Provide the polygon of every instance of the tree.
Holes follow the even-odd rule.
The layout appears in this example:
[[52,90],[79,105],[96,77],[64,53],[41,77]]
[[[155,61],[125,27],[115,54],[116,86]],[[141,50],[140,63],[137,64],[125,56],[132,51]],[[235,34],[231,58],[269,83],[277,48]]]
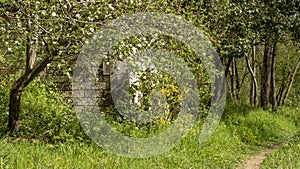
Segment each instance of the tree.
[[247,65],[248,71],[250,72],[252,80],[251,84],[250,97],[250,104],[254,105],[255,107],[257,103],[257,91],[258,85],[256,75],[256,48],[257,47],[253,46],[251,54],[252,58],[252,65],[251,67],[249,59],[248,57],[250,56],[247,56],[245,57]]
[[[210,7],[206,10],[205,9],[204,23],[209,27],[211,34],[215,41],[216,46],[220,52],[223,61],[227,60],[231,62],[226,63],[226,72],[234,71],[230,73],[234,75],[235,69],[229,69],[232,61],[232,57],[238,58],[248,56],[249,51],[251,51],[253,47],[263,47],[264,52],[262,56],[263,60],[260,74],[260,105],[264,110],[268,110],[270,103],[275,111],[277,107],[276,96],[276,69],[277,47],[278,43],[285,42],[285,39],[292,35],[295,41],[299,41],[299,13],[299,0],[287,1],[267,1],[263,0],[257,1],[242,1],[236,0],[230,2],[220,1],[211,5],[205,5]],[[255,89],[255,75],[253,71],[256,68],[249,69],[249,59],[245,58],[248,63],[248,69],[253,79],[252,88]],[[235,88],[235,84],[231,84],[231,88]],[[254,90],[250,97],[254,97]],[[231,89],[231,93],[236,90]],[[231,83],[235,83],[232,79]]]
[[284,58],[279,58],[278,61],[278,68],[277,72],[278,76],[276,80],[279,82],[279,88],[276,99],[278,107],[279,106],[283,106],[285,105],[292,90],[292,86],[297,84],[298,82],[299,84],[299,79],[295,78],[298,76],[296,76],[299,70],[300,64],[299,44],[295,43],[294,44],[291,40],[289,41],[288,41],[284,44],[279,44],[278,47],[278,55],[282,55],[286,57]]
[[[14,46],[13,43],[9,43],[11,50],[25,51],[18,54],[25,54],[25,67],[22,74],[13,84],[10,93],[9,116],[8,129],[11,131],[18,131],[20,127],[19,123],[20,107],[22,93],[25,87],[51,62],[55,60],[63,59],[63,56],[69,56],[77,53],[82,43],[86,40],[87,36],[93,32],[95,25],[103,23],[96,21],[101,19],[93,18],[93,15],[85,16],[86,13],[96,10],[96,7],[89,7],[95,4],[81,3],[75,1],[69,2],[68,1],[59,3],[51,1],[44,2],[36,1],[12,1],[8,2],[1,2],[1,17],[3,21],[0,26],[4,29],[2,33],[6,35],[3,40],[5,41],[12,42],[19,41],[21,46],[26,46],[25,48]],[[92,22],[89,20],[95,20]],[[10,54],[16,54],[16,52]]]
[[[10,94],[9,115],[9,122],[8,127],[10,131],[18,131],[20,127],[19,125],[21,97],[24,89],[31,81],[53,61],[67,62],[68,57],[76,57],[86,40],[95,32],[98,27],[102,26],[105,21],[116,18],[122,15],[140,11],[144,12],[148,11],[153,12],[171,12],[175,14],[187,14],[185,17],[196,23],[198,18],[192,13],[186,13],[190,7],[186,9],[181,8],[188,1],[182,0],[174,3],[170,6],[167,1],[149,1],[142,3],[138,1],[100,1],[79,1],[75,0],[45,1],[35,1],[24,0],[20,1],[8,1],[0,2],[1,7],[0,10],[0,27],[2,28],[3,36],[0,36],[1,40],[9,43],[5,46],[14,51],[8,54],[12,56],[18,54],[17,59],[21,58],[25,55],[24,59],[19,59],[25,62],[25,66],[21,68],[22,72],[12,86]],[[15,41],[19,42],[19,46],[14,46]]]
[[262,33],[262,41],[264,44],[264,52],[262,74],[261,100],[261,105],[263,108],[265,110],[269,108],[269,103],[271,103],[274,111],[277,109],[276,94],[276,82],[275,78],[276,70],[275,71],[276,63],[276,57],[277,47],[278,43],[286,41],[287,38],[290,31],[299,31],[299,28],[293,28],[296,27],[295,21],[297,17],[299,8],[299,1],[295,0],[295,1],[272,1],[264,2],[263,0],[262,6],[264,10],[261,15],[258,19],[260,22],[260,29]]

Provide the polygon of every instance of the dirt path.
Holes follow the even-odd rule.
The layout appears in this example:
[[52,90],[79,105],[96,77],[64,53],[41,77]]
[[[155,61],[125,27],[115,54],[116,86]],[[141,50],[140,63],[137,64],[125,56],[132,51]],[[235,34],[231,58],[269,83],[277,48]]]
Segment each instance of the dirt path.
[[257,155],[253,156],[248,160],[238,167],[237,169],[259,169],[261,164],[266,157],[266,155],[272,152],[281,147],[283,146],[281,145],[277,145],[271,148],[266,149],[262,151]]

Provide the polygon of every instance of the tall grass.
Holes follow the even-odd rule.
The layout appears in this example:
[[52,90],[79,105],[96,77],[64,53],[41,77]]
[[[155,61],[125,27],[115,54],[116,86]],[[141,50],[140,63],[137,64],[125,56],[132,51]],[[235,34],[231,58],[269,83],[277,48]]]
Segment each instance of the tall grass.
[[293,169],[300,168],[300,162],[299,164],[300,154],[300,134],[299,134],[295,136],[294,136],[292,140],[281,148],[268,155],[266,159],[263,162],[262,167],[263,169],[276,168],[281,168],[288,169],[286,168]]
[[[245,130],[262,136],[267,133],[257,133],[257,128],[252,124],[249,125],[247,121],[255,119],[261,119],[252,123],[258,123],[273,124],[263,126],[265,131],[272,131],[266,135],[266,138],[282,138],[291,136],[295,127],[288,128],[280,127],[282,122],[292,126],[292,122],[288,121],[284,115],[281,116],[267,112],[252,111],[243,116],[234,119],[239,123],[235,123],[232,119],[221,122],[214,134],[204,144],[199,144],[198,139],[201,123],[197,124],[191,131],[187,137],[182,140],[180,144],[166,153],[153,157],[142,159],[132,159],[108,153],[104,151],[100,147],[93,143],[79,142],[69,142],[50,144],[43,142],[32,143],[32,141],[24,140],[13,141],[8,139],[2,139],[0,146],[0,168],[110,168],[164,168],[233,168],[251,155],[261,147],[261,144],[257,145],[256,143],[260,143],[269,142],[268,139],[262,139],[258,137],[252,137],[252,135],[245,135],[239,132]],[[283,132],[288,131],[286,135],[278,134],[275,131]],[[249,142],[250,138],[257,141]],[[273,126],[278,126],[275,130]]]
[[95,144],[81,143],[68,143],[48,144],[43,142],[35,143],[29,142],[28,140],[10,141],[6,139],[2,140],[0,146],[0,168],[89,168],[132,168],[136,169],[141,168],[204,168],[232,168],[237,163],[244,159],[246,154],[251,151],[247,145],[239,141],[237,137],[233,136],[225,124],[222,123],[217,130],[209,140],[201,145],[198,142],[196,129],[186,138],[182,140],[181,144],[172,149],[168,152],[157,156],[143,159],[133,159],[107,153]]
[[[39,84],[34,84],[26,89],[22,102],[22,132],[14,138],[6,137],[2,129],[6,129],[8,94],[8,90],[1,90],[0,95],[2,101],[0,104],[1,122],[0,127],[1,131],[0,148],[0,169],[5,168],[72,168],[105,168],[109,169],[118,168],[131,168],[129,169],[150,168],[166,169],[173,168],[234,168],[240,163],[262,147],[269,144],[286,139],[290,137],[297,132],[299,125],[299,121],[293,119],[297,118],[297,112],[290,109],[282,109],[275,113],[267,112],[244,105],[228,105],[225,110],[223,118],[220,124],[216,130],[208,140],[202,144],[199,144],[198,139],[201,129],[203,123],[199,121],[189,133],[179,144],[169,151],[163,154],[157,156],[141,159],[136,159],[128,158],[108,153],[84,136],[74,112],[69,106],[63,103],[61,97],[50,90],[45,85]],[[135,133],[141,131],[145,134],[150,134],[144,131],[153,131],[149,125],[150,129],[136,130],[132,131],[135,136],[143,137],[143,133]],[[128,126],[132,125],[131,123],[119,125],[113,122],[122,132],[122,126]],[[30,102],[34,99],[39,99],[34,103]]]

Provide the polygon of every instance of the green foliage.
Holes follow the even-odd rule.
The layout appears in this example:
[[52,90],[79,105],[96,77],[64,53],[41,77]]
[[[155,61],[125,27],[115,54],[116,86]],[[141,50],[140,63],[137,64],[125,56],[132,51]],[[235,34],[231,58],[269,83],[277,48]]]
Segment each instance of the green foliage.
[[[207,26],[206,30],[210,35],[220,54],[227,57],[243,57],[255,43],[261,44],[272,35],[281,40],[290,35],[299,42],[299,17],[295,17],[297,13],[299,1],[280,1],[276,2],[248,1],[208,1],[180,0],[175,2],[170,0],[164,1],[89,1],[85,2],[69,1],[31,1],[25,0],[16,2],[1,1],[0,18],[0,43],[4,45],[0,46],[0,66],[7,67],[17,75],[9,77],[8,81],[15,80],[24,64],[26,49],[26,40],[28,36],[36,37],[38,45],[37,54],[39,59],[48,57],[46,48],[53,50],[64,74],[69,71],[68,58],[78,53],[86,40],[106,22],[122,15],[138,12],[164,12],[178,14],[192,23],[199,27]],[[264,112],[245,105],[231,105],[226,108],[224,120],[209,140],[202,145],[198,144],[198,136],[202,123],[200,122],[181,143],[167,154],[145,159],[130,159],[105,153],[98,147],[93,144],[78,143],[79,141],[88,142],[89,140],[82,131],[73,109],[63,101],[63,97],[41,82],[35,81],[27,87],[22,97],[21,116],[21,130],[18,136],[35,141],[44,141],[43,143],[13,142],[2,140],[0,146],[0,168],[146,168],[199,168],[231,168],[251,152],[249,147],[268,144],[275,141],[279,141],[294,134],[300,125],[299,110],[281,109],[276,113]],[[138,49],[145,48],[149,46],[170,50],[183,57],[188,63],[196,77],[200,90],[202,112],[201,120],[205,119],[205,112],[210,96],[209,81],[206,73],[200,62],[195,60],[193,52],[185,45],[166,36],[158,37],[148,36],[144,37],[133,37],[124,43],[119,45],[117,53],[118,57],[125,56],[133,53],[133,48]],[[122,118],[116,110],[110,109],[106,119],[117,130],[124,134],[136,137],[149,137],[164,131],[172,121],[157,118],[153,123],[138,125]],[[297,162],[299,146],[298,136],[282,150],[270,156],[269,160],[266,164],[267,168],[273,168],[281,164],[285,167],[298,167]],[[0,89],[0,136],[2,137],[7,125],[10,83],[5,82],[1,76]],[[166,85],[161,82],[160,88],[167,98],[169,104],[176,107],[180,98],[180,93],[175,83]],[[276,77],[281,80],[286,78],[286,70],[292,67],[298,51],[294,49],[289,58],[279,58],[279,70],[284,72]],[[289,105],[300,105],[293,100],[299,100],[299,90],[294,89]],[[137,89],[145,92],[150,90],[152,81],[146,81],[144,86]],[[57,143],[66,141],[74,142],[54,145],[45,142]],[[280,155],[287,163],[276,160]],[[285,52],[278,52],[278,56],[286,56]],[[299,75],[294,82],[299,86]],[[171,78],[165,77],[166,82]],[[287,49],[284,45],[282,51]]]
[[100,150],[94,145],[89,146],[75,143],[71,144],[57,144],[57,145],[41,143],[33,143],[25,140],[21,141],[12,142],[7,140],[2,140],[0,146],[0,168],[10,169],[17,168],[65,168],[63,169],[72,168],[98,168],[105,162],[100,158],[96,158],[105,153]]
[[[49,144],[35,140],[30,142],[26,140],[11,141],[10,139],[4,139],[0,140],[0,168],[134,168],[198,168],[234,168],[245,159],[262,148],[256,144],[270,143],[268,139],[276,137],[282,140],[294,133],[293,121],[289,122],[291,115],[296,113],[287,109],[282,111],[282,115],[270,113],[235,105],[235,109],[226,108],[226,111],[233,111],[240,110],[245,112],[242,115],[237,112],[224,112],[227,114],[235,114],[234,118],[228,118],[219,125],[216,131],[207,141],[200,145],[198,139],[203,122],[199,121],[186,137],[175,147],[168,152],[157,156],[143,159],[133,159],[107,153],[94,143],[78,142],[68,142],[53,144]],[[274,155],[268,157],[270,162],[266,163],[266,168],[275,168],[279,166],[286,168],[285,166],[292,166],[297,168],[298,149],[299,137],[295,137],[293,142],[284,147],[285,148]],[[131,136],[138,137],[149,136],[147,132],[146,128],[136,129],[130,125],[132,123],[127,123],[127,127],[123,125],[118,126],[115,124],[116,129],[123,129],[125,132],[131,130]],[[245,130],[253,135],[247,135],[242,132]],[[290,163],[281,161],[280,156],[284,160],[289,160]],[[267,139],[261,138],[257,139],[265,135]],[[156,131],[164,130],[161,128]],[[260,130],[256,129],[260,126]],[[152,129],[151,133],[155,133]],[[285,135],[283,131],[287,132]],[[38,143],[31,143],[36,141]],[[252,138],[255,134],[256,137]],[[254,139],[254,141],[249,140]]]
[[[41,82],[35,81],[27,87],[22,96],[21,101],[21,127],[20,131],[17,136],[20,137],[30,139],[37,139],[42,141],[54,143],[54,142],[69,141],[81,140],[86,139],[87,142],[88,140],[85,135],[82,131],[74,110],[69,106],[65,102],[62,96],[46,85]],[[8,112],[9,90],[5,87],[2,86],[2,89],[0,93],[1,102],[0,106],[1,120],[1,124],[0,128],[2,133],[6,130],[7,121],[8,117]]]
[[[138,91],[142,93],[141,101],[142,105],[133,105],[139,110],[143,110],[147,111],[151,104],[150,94],[153,90],[157,90],[165,96],[167,104],[168,113],[162,112],[159,117],[155,118],[153,122],[146,124],[136,124],[130,120],[126,120],[116,109],[111,108],[107,111],[106,116],[107,121],[117,130],[123,134],[138,137],[147,137],[152,136],[164,131],[175,119],[180,110],[180,102],[182,99],[182,95],[178,85],[174,79],[168,73],[161,71],[157,72],[153,72],[149,69],[146,70],[140,70],[136,82],[140,82],[138,85],[132,84],[130,88],[129,98]],[[200,119],[203,119],[207,114],[207,109],[211,95],[210,82],[208,75],[201,63],[200,59],[195,57],[196,56],[195,51],[193,51],[185,44],[167,35],[157,35],[144,34],[140,35],[137,35],[124,40],[115,45],[114,45],[112,54],[108,54],[109,62],[121,61],[136,53],[138,50],[155,48],[158,49],[163,49],[173,53],[177,57],[184,60],[195,77],[195,80],[199,87],[200,103],[199,111]]]
[[75,139],[83,139],[84,135],[81,130],[79,122],[73,109],[65,103],[62,96],[56,93],[44,84],[40,82],[34,82],[26,88],[22,97],[21,108],[22,112],[21,117],[21,131],[20,135],[27,137],[37,138],[42,139],[46,141],[52,142],[63,141],[72,141]]
[[210,36],[212,36],[216,46],[220,51],[220,55],[227,57],[244,57],[248,52],[251,46],[263,43],[267,41],[271,38],[275,38],[276,41],[281,41],[288,37],[287,34],[293,34],[294,40],[299,41],[299,25],[297,21],[299,20],[297,8],[300,8],[295,4],[299,4],[299,0],[283,1],[259,1],[252,0],[248,1],[238,1],[224,2],[226,1],[216,3],[211,1],[206,4],[203,4],[203,9],[200,11],[203,12],[202,20],[204,25],[209,29]]
[[277,114],[285,116],[286,118],[292,122],[298,127],[300,127],[300,121],[299,110],[300,108],[298,107],[294,107],[296,108],[292,107],[292,108],[287,107],[283,107],[278,110]]
[[[110,154],[104,151],[95,144],[77,143],[67,143],[52,145],[53,144],[37,143],[31,143],[27,141],[18,141],[14,142],[6,140],[0,140],[0,167],[13,168],[35,168],[39,167],[46,168],[131,168],[135,169],[142,168],[166,168],[164,169],[175,168],[234,168],[235,163],[239,162],[246,157],[243,153],[247,153],[251,152],[248,146],[243,143],[238,141],[238,138],[233,136],[226,126],[221,124],[211,139],[203,145],[199,145],[197,137],[199,133],[196,127],[191,133],[191,135],[183,140],[180,145],[173,149],[169,152],[158,156],[142,159],[134,159]],[[201,123],[196,126],[200,127]]]
[[106,121],[116,130],[124,135],[127,135],[132,137],[143,138],[151,137],[156,135],[164,131],[171,123],[171,121],[163,118],[161,117],[156,118],[152,121],[148,123],[144,124],[140,123],[136,123],[135,121],[126,119],[121,115],[119,113],[115,108],[111,107],[110,107],[106,113]]
[[[131,37],[113,46],[114,54],[108,56],[113,63],[115,59],[116,60],[123,60],[128,57],[136,53],[138,50],[155,48],[156,49],[162,49],[171,52],[174,56],[184,60],[189,67],[189,71],[193,73],[196,82],[199,88],[200,102],[199,114],[203,117],[207,115],[205,110],[207,110],[211,96],[210,80],[203,64],[200,59],[201,58],[196,57],[195,51],[191,50],[191,49],[188,45],[173,38],[167,35],[158,35],[142,34]],[[149,94],[153,89],[157,89],[164,93],[168,103],[172,110],[173,109],[167,120],[173,119],[179,111],[179,101],[182,99],[177,82],[175,81],[174,77],[172,77],[166,72],[161,71],[154,73],[149,69],[145,70],[140,70],[140,73],[138,75],[138,79],[139,85],[132,85],[130,89],[132,94],[138,91],[146,95],[142,99],[146,106],[146,108],[149,104]],[[170,70],[172,70],[172,66],[170,64]]]
[[0,86],[0,116],[1,114],[0,122],[1,126],[0,124],[0,137],[2,137],[6,130],[6,128],[8,121],[8,113],[9,97],[9,89],[3,85],[5,84],[3,83],[1,83]]
[[288,119],[284,115],[278,114],[273,114],[268,112],[262,111],[253,111],[244,116],[240,116],[237,120],[234,125],[238,126],[234,131],[240,138],[244,142],[252,144],[264,145],[276,141],[282,141],[282,139],[292,136],[297,130],[297,129],[294,123]]
[[259,110],[259,109],[252,106],[246,103],[238,103],[231,101],[230,101],[226,104],[223,115],[223,119],[227,121],[228,122],[232,121],[236,121],[236,118],[247,115],[248,113],[252,111],[256,111]]

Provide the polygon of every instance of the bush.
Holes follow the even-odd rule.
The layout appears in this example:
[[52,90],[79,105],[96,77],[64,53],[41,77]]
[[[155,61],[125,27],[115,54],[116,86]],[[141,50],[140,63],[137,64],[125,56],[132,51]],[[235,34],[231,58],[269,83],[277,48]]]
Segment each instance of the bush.
[[[67,141],[74,141],[77,139],[81,140],[86,138],[85,134],[82,131],[74,110],[64,101],[62,96],[54,91],[53,89],[41,82],[37,81],[33,81],[31,84],[26,87],[21,98],[20,131],[16,136],[25,138],[30,139],[37,139],[52,143],[56,142]],[[0,127],[2,134],[6,129],[8,114],[9,90],[3,86],[0,95],[1,99],[0,108],[1,118],[1,124],[5,124]]]

